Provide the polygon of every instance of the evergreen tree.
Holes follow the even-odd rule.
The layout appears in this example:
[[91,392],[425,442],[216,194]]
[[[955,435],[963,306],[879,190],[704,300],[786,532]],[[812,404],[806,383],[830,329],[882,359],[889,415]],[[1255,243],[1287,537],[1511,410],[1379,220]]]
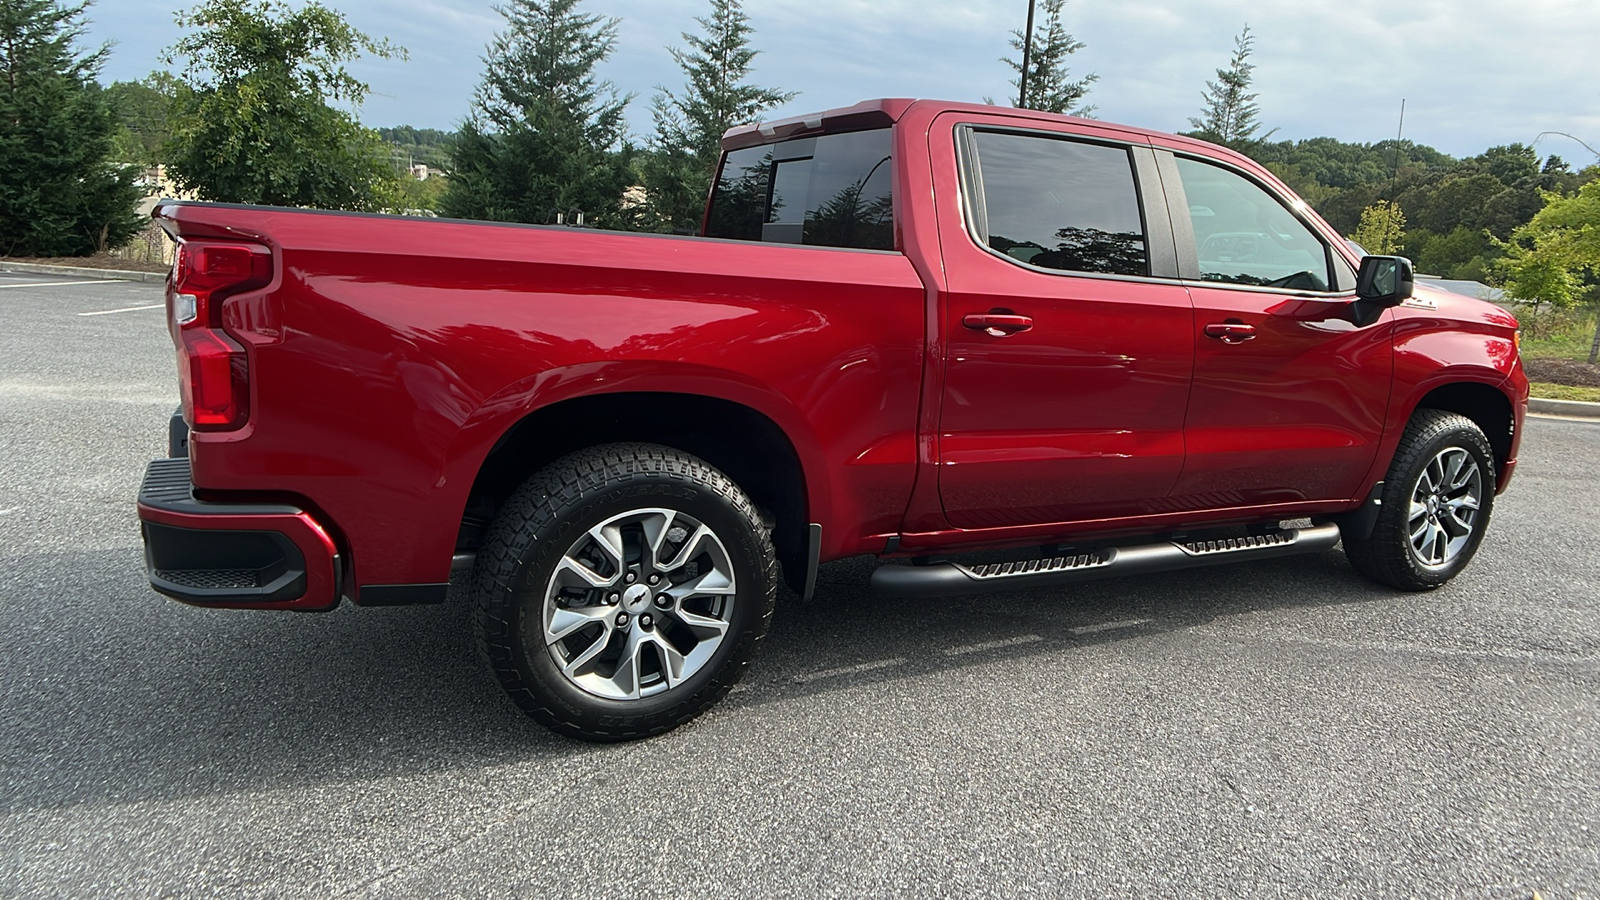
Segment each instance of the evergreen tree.
[[138,229],[133,172],[110,163],[117,122],[94,81],[108,50],[82,51],[76,46],[87,4],[63,5],[53,0],[5,0],[0,3],[0,161],[0,255],[81,256],[122,244]]
[[593,71],[614,49],[618,20],[576,12],[580,0],[514,0],[500,9],[508,28],[497,34],[486,50],[486,73],[475,98],[471,118],[463,124],[453,149],[455,167],[440,213],[453,217],[550,224],[558,213],[583,212],[589,224],[618,228],[632,219],[622,206],[623,194],[632,181],[631,148],[623,143],[623,114],[630,97],[619,96],[611,82],[598,80]]
[[351,27],[342,15],[313,0],[296,9],[279,0],[208,0],[177,19],[180,25],[194,30],[166,52],[169,65],[185,59],[169,124],[173,134],[163,153],[174,182],[208,200],[333,209],[374,210],[393,204],[397,192],[396,175],[378,134],[361,126],[351,114],[330,106],[329,101],[360,105],[370,88],[347,72],[343,65],[365,53],[383,58],[404,57],[404,49],[375,40]]
[[753,32],[739,0],[712,0],[709,18],[695,18],[704,30],[704,35],[681,34],[690,49],[668,48],[687,78],[681,95],[661,87],[653,102],[655,133],[641,169],[656,227],[679,230],[698,229],[720,152],[720,138],[730,127],[755,122],[763,111],[793,99],[797,94],[744,83],[757,52],[749,47],[749,37]]
[[[1235,50],[1227,68],[1216,70],[1217,82],[1208,81],[1202,95],[1204,103],[1203,117],[1189,119],[1197,137],[1225,145],[1249,144],[1257,141],[1259,106],[1254,102],[1258,94],[1249,92],[1252,81],[1254,65],[1248,61],[1253,49],[1253,37],[1247,23],[1235,40]],[[1275,129],[1258,139],[1263,141],[1275,134]]]
[[[1018,107],[1070,115],[1089,116],[1096,107],[1081,102],[1098,76],[1091,74],[1073,81],[1067,68],[1068,57],[1087,46],[1065,30],[1061,20],[1065,0],[1044,0],[1044,21],[1036,26],[1028,64],[1025,96],[1019,96]],[[1012,31],[1011,46],[1022,55],[1027,35],[1023,29]],[[1002,58],[1005,63],[1018,73],[1018,77],[1009,83],[1021,90],[1023,64],[1018,60]]]

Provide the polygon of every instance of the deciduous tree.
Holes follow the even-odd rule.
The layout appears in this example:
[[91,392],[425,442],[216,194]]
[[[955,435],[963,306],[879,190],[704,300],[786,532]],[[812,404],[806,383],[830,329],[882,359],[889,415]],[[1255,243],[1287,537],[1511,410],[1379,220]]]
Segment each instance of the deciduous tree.
[[1373,255],[1390,255],[1399,252],[1405,227],[1405,217],[1398,204],[1390,201],[1379,201],[1364,209],[1360,218],[1360,225],[1349,238]]
[[374,40],[351,26],[342,14],[313,0],[295,7],[280,0],[209,0],[176,18],[180,26],[193,30],[167,51],[168,64],[182,64],[171,123],[173,135],[163,154],[175,183],[209,200],[334,209],[374,210],[394,203],[397,176],[377,133],[360,125],[352,114],[329,103],[358,107],[370,89],[346,70],[345,64],[367,54],[383,58],[404,57],[404,50],[384,40]]
[[110,161],[117,122],[94,81],[108,50],[79,48],[86,3],[63,4],[50,0],[5,0],[0,3],[0,162],[0,255],[81,256],[121,244],[140,226],[133,210],[138,197],[132,183],[135,173]]

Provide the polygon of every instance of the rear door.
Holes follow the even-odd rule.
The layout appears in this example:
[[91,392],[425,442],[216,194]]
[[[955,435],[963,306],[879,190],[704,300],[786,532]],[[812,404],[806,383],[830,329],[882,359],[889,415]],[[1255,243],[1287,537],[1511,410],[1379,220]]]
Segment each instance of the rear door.
[[940,309],[944,374],[937,450],[940,495],[948,522],[959,529],[978,529],[1112,518],[1156,512],[1180,475],[1184,454],[1182,429],[1192,367],[1194,322],[1188,293],[1177,279],[1176,254],[1151,148],[1141,136],[1084,123],[1046,124],[999,115],[950,114],[939,119],[930,135],[936,164],[954,148],[961,175],[962,212],[949,216],[941,204],[939,231],[947,278]]

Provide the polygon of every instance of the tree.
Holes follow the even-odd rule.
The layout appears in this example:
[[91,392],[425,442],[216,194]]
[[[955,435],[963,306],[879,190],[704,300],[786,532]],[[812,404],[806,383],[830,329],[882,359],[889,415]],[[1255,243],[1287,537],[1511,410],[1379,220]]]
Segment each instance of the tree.
[[81,256],[122,244],[140,227],[133,210],[138,198],[132,183],[135,173],[111,163],[116,120],[94,82],[108,50],[83,51],[77,47],[87,2],[66,6],[52,0],[6,0],[0,4],[0,161],[0,255]]
[[560,214],[582,211],[591,223],[605,227],[626,225],[632,217],[622,207],[622,196],[632,181],[632,148],[623,143],[623,113],[631,97],[620,96],[610,81],[597,80],[593,69],[614,50],[618,20],[577,13],[578,0],[514,0],[499,10],[509,26],[495,37],[486,50],[484,79],[475,98],[471,118],[463,124],[454,147],[455,170],[440,210],[453,217],[549,224]]
[[[1591,281],[1600,273],[1600,179],[1587,182],[1573,195],[1546,195],[1546,206],[1527,223],[1514,231],[1511,240],[1502,244],[1508,255],[1500,267],[1507,293],[1516,299],[1562,307],[1573,305],[1586,273]],[[1600,322],[1589,357],[1591,365],[1600,357]]]
[[155,72],[141,81],[115,82],[104,90],[105,100],[115,113],[120,124],[115,137],[115,158],[122,162],[151,167],[161,162],[162,150],[171,137],[169,120],[171,107],[178,89],[176,79],[168,72]]
[[169,66],[183,60],[171,119],[172,137],[164,151],[174,183],[209,200],[332,209],[374,210],[393,204],[397,176],[376,133],[359,125],[351,113],[329,106],[330,101],[358,107],[370,89],[346,70],[345,64],[367,54],[381,58],[405,58],[404,49],[354,30],[341,14],[312,0],[297,8],[279,0],[209,0],[176,18],[180,27],[195,29],[165,52]]
[[[1005,56],[1000,59],[1019,74],[1010,83],[1019,90],[1017,107],[1070,115],[1089,116],[1096,107],[1081,102],[1098,76],[1092,73],[1076,81],[1070,79],[1067,62],[1070,55],[1087,46],[1065,30],[1061,20],[1065,0],[1044,0],[1044,21],[1035,27],[1031,51],[1026,52],[1028,59],[1025,95],[1021,91],[1023,63]],[[1027,34],[1023,29],[1012,31],[1011,46],[1021,54],[1025,51]]]
[[1375,255],[1392,255],[1400,249],[1405,223],[1405,217],[1399,205],[1391,201],[1378,201],[1363,210],[1357,230],[1350,236],[1351,240],[1360,245],[1369,253]]
[[756,122],[764,111],[793,99],[797,94],[744,83],[758,52],[748,45],[752,29],[739,0],[712,0],[709,18],[696,18],[704,35],[682,34],[690,49],[668,48],[687,79],[680,95],[661,87],[651,106],[656,128],[649,152],[641,167],[648,202],[660,228],[684,230],[698,227],[720,153],[720,138],[730,127]]
[[[1216,69],[1217,81],[1208,81],[1202,96],[1204,103],[1203,117],[1188,119],[1198,136],[1206,140],[1231,146],[1256,142],[1260,124],[1257,120],[1259,108],[1255,101],[1258,95],[1249,91],[1253,78],[1254,65],[1248,61],[1253,49],[1253,36],[1247,23],[1235,40],[1235,50],[1227,69]],[[1265,141],[1275,129],[1258,139]]]

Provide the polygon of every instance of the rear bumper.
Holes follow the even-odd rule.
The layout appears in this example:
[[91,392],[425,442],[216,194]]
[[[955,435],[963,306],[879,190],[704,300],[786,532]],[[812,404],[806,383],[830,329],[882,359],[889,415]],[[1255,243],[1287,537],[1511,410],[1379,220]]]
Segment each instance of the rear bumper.
[[308,513],[292,505],[265,503],[215,503],[195,499],[187,457],[154,461],[148,467],[138,500],[148,574],[153,590],[188,604],[211,607],[319,611],[337,606],[343,577],[341,556],[327,531]]

